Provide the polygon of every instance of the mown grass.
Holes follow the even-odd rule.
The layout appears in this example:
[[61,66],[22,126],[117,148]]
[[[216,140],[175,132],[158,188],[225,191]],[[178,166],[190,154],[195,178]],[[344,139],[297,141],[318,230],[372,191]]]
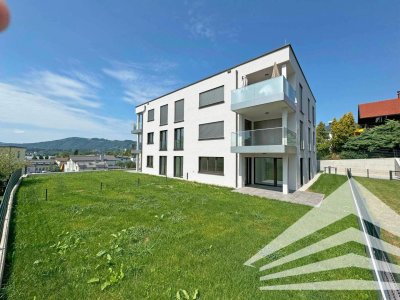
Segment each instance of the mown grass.
[[[366,188],[373,194],[399,214],[400,214],[400,181],[394,180],[375,179],[362,177],[357,177],[356,180]],[[381,229],[381,235],[382,239],[400,248],[400,238],[385,230]],[[392,255],[389,255],[390,259],[395,263],[400,264],[400,257]],[[400,279],[400,275],[396,277]]]
[[309,191],[324,194],[325,196],[326,197],[336,190],[338,188],[344,183],[347,181],[347,177],[343,175],[325,174],[321,174],[319,178],[317,180],[308,190]]
[[[261,292],[258,287],[268,284],[279,284],[347,278],[372,279],[370,271],[353,268],[300,276],[260,283],[258,268],[247,267],[242,264],[308,211],[309,207],[234,193],[225,188],[146,175],[121,172],[95,172],[91,173],[63,174],[31,177],[24,179],[18,191],[12,222],[12,238],[8,255],[6,284],[2,291],[4,299],[175,299],[178,289],[184,289],[192,294],[198,289],[202,299],[363,299],[376,298],[376,293],[360,291],[350,292],[303,291],[291,292]],[[281,251],[276,256],[283,255],[350,226],[358,227],[355,218],[348,217]],[[312,262],[350,252],[365,253],[363,248],[356,244],[349,243],[287,265],[277,267],[274,271],[290,266]],[[49,196],[47,201],[43,198],[47,187]],[[106,281],[113,283],[101,291]],[[258,263],[258,267],[269,260]],[[103,181],[103,191],[99,190]]]

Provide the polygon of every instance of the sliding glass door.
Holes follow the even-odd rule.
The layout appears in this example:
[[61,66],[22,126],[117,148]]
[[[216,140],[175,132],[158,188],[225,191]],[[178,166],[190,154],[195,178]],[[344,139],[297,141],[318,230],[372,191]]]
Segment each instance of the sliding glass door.
[[283,181],[282,178],[282,159],[280,158],[260,157],[256,157],[254,165],[255,169],[255,173],[254,180],[255,184],[267,185],[276,186],[282,186]]

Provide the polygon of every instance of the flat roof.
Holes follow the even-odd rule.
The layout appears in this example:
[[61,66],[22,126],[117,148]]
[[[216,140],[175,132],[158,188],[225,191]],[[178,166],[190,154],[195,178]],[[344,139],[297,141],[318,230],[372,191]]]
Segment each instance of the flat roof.
[[245,64],[263,57],[271,54],[275,52],[279,51],[288,47],[291,50],[298,65],[302,74],[311,93],[314,98],[314,99],[316,103],[316,99],[307,80],[295,54],[293,48],[290,43],[288,44],[262,54],[254,58],[248,60],[237,65],[231,67],[219,72],[201,79],[192,83],[188,84],[184,86],[167,93],[157,97],[151,100],[144,102],[140,104],[136,105],[136,108],[154,101],[171,94],[196,84],[203,81],[231,70]]

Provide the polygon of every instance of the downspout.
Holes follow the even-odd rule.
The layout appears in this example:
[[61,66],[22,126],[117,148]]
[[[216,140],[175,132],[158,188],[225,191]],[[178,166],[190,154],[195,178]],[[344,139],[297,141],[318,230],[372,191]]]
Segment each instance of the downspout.
[[[238,188],[238,156],[239,154],[237,153],[235,154],[236,158],[236,163],[235,167],[236,175],[236,180],[235,187]],[[236,125],[235,123],[236,132],[236,138],[237,140],[238,124],[238,113],[235,114],[235,120]],[[238,89],[238,72],[237,70],[235,71],[236,77],[236,89]]]

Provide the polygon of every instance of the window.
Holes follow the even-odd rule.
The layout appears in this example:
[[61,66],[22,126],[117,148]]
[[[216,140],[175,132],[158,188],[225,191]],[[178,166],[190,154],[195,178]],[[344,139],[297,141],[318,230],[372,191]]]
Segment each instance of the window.
[[199,157],[199,173],[203,173],[219,175],[223,175],[224,171],[224,158],[222,157]]
[[300,121],[300,149],[303,150],[304,150],[304,140],[303,127],[303,123],[304,122]]
[[149,132],[147,135],[147,144],[154,144],[154,134],[153,132]]
[[153,168],[153,156],[147,156],[147,167],[149,168]]
[[309,126],[308,128],[308,137],[309,151],[311,151],[312,143],[311,134],[311,130]]
[[165,131],[160,131],[160,151],[166,151],[167,149],[167,130],[163,130]]
[[162,106],[161,105],[160,112],[160,126],[167,125],[168,123],[168,106],[167,104]]
[[181,156],[175,156],[174,159],[174,177],[183,177],[183,157]]
[[160,156],[159,163],[159,175],[166,175],[167,173],[167,156]]
[[311,122],[311,118],[310,103],[310,99],[308,99],[308,106],[307,110],[308,114],[308,121]]
[[315,127],[315,108],[313,105],[312,110],[312,115],[313,121],[312,122]]
[[148,122],[154,121],[154,109],[152,109],[148,111]]
[[221,86],[216,88],[203,92],[199,94],[199,108],[201,108],[221,103],[225,102],[224,101],[224,86]]
[[221,139],[225,138],[224,137],[224,121],[220,121],[218,122],[208,123],[199,125],[199,140]]
[[303,112],[303,88],[301,84],[299,82],[299,100],[300,112]]
[[184,148],[184,128],[176,128],[174,131],[174,150],[183,150]]
[[175,114],[174,121],[175,123],[184,121],[184,99],[183,99],[175,102]]
[[315,135],[315,131],[313,131],[313,150],[315,153],[315,148],[316,140]]

